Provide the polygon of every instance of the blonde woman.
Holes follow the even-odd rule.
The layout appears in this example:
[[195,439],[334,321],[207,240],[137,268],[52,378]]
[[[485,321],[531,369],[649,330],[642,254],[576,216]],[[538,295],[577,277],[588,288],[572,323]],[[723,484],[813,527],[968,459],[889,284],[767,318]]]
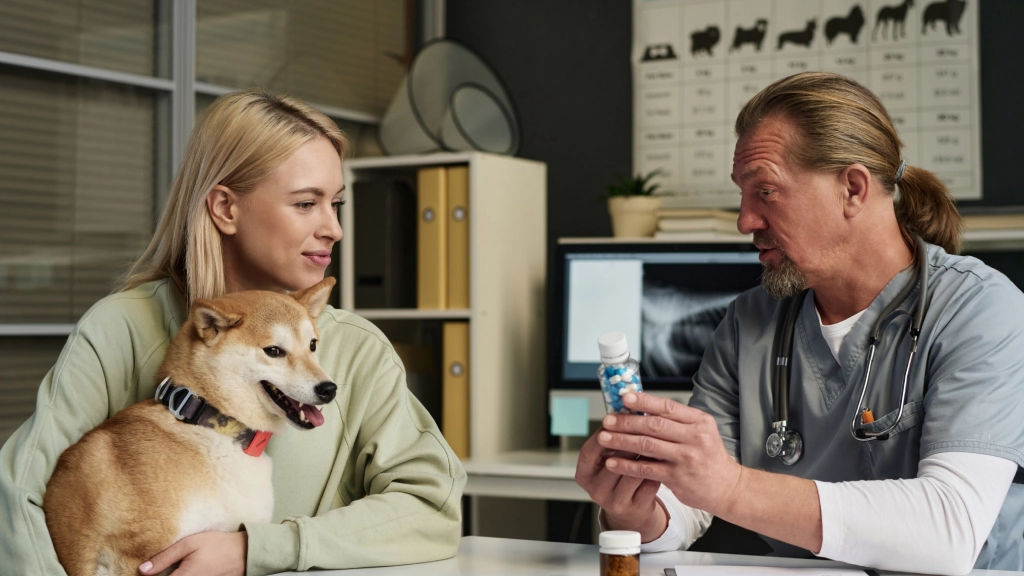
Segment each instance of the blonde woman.
[[[45,485],[59,454],[84,433],[126,405],[152,396],[156,385],[154,374],[191,301],[246,289],[290,291],[308,287],[324,277],[333,245],[342,238],[337,209],[345,193],[341,164],[348,143],[332,120],[301,101],[256,90],[222,96],[212,105],[194,131],[151,244],[129,271],[120,290],[98,302],[81,318],[39,390],[36,410],[0,450],[0,501],[5,512],[0,522],[0,566],[25,574],[62,574],[46,529],[41,503]],[[461,532],[460,501],[466,474],[431,418],[406,387],[404,368],[387,339],[369,321],[328,306],[318,319],[320,363],[338,385],[338,394],[312,441],[308,432],[275,436],[267,450],[274,460],[275,522],[245,525],[239,532],[206,532],[184,538],[140,566],[141,574],[157,574],[179,562],[176,576],[266,574],[282,571],[400,564],[440,559],[454,555]]]

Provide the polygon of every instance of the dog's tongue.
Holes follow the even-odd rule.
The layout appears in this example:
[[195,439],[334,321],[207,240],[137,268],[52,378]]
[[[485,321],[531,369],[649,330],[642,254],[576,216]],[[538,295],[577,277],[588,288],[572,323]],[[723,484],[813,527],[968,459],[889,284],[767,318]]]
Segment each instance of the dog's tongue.
[[324,423],[324,417],[320,410],[313,406],[304,404],[300,408],[304,414],[306,420],[314,427],[318,427]]

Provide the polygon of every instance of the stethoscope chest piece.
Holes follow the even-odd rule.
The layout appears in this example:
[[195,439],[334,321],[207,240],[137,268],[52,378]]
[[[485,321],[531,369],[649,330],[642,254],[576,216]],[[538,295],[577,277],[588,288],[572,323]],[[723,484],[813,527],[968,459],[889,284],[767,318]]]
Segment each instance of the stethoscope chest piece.
[[[872,327],[869,343],[869,351],[857,410],[851,422],[851,434],[855,440],[863,442],[888,439],[899,423],[906,405],[909,377],[916,352],[929,297],[927,249],[923,240],[919,236],[915,240],[917,277],[909,282],[882,311]],[[920,286],[918,301],[909,327],[910,341],[910,351],[903,379],[899,410],[894,422],[886,429],[878,432],[869,432],[857,425],[864,423],[863,413],[868,411],[865,402],[873,361],[883,325],[911,293],[915,286]],[[772,374],[772,395],[773,413],[772,430],[765,442],[766,455],[773,458],[778,457],[787,465],[793,465],[802,457],[804,445],[801,433],[787,428],[790,376],[793,334],[796,328],[796,319],[807,291],[796,296],[785,299],[781,307],[773,347],[775,362]]]
[[803,451],[803,439],[801,434],[795,430],[788,429],[786,421],[777,421],[772,423],[773,431],[766,439],[765,447],[766,453],[769,457],[774,458],[779,457],[785,465],[793,465],[801,458]]

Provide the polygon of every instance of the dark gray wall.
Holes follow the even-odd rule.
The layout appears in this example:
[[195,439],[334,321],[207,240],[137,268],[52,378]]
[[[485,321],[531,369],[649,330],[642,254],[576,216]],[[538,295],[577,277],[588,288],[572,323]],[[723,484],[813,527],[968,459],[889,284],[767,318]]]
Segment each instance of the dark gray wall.
[[1024,23],[1024,2],[1017,0],[986,0],[979,4],[979,30],[981,49],[981,94],[983,177],[983,199],[979,201],[961,202],[961,206],[966,210],[977,207],[1014,206],[1024,210],[1024,191],[1020,184],[1020,170],[1024,116],[1021,103],[1024,90],[1024,60],[1022,50],[1024,39],[1020,29]]
[[632,3],[627,0],[447,0],[446,37],[466,45],[488,62],[504,82],[517,109],[522,131],[522,143],[518,156],[546,162],[548,171],[548,236],[552,239],[563,236],[610,236],[611,229],[603,194],[606,185],[618,175],[630,174],[632,161],[632,96],[630,63]]
[[[601,195],[606,184],[617,175],[631,173],[632,155],[631,0],[447,0],[446,36],[468,46],[494,67],[517,106],[524,136],[519,156],[547,162],[549,173],[548,236],[552,239],[562,236],[609,236],[610,224]],[[1018,176],[1024,130],[1024,114],[1020,109],[1024,79],[1021,28],[1024,24],[1024,3],[1019,0],[986,0],[979,4],[981,63],[983,174],[983,200],[960,203],[966,209],[1009,205],[1024,206],[1024,196]]]

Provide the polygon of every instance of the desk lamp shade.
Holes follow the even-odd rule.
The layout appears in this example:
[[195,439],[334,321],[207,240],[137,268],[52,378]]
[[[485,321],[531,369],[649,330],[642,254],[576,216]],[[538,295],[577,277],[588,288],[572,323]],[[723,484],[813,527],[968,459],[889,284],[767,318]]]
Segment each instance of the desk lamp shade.
[[419,51],[380,123],[379,136],[381,146],[386,154],[417,154],[444,150],[459,151],[473,150],[512,155],[518,150],[520,140],[518,124],[513,104],[501,82],[488,65],[469,49],[450,40],[436,40],[427,44]]

